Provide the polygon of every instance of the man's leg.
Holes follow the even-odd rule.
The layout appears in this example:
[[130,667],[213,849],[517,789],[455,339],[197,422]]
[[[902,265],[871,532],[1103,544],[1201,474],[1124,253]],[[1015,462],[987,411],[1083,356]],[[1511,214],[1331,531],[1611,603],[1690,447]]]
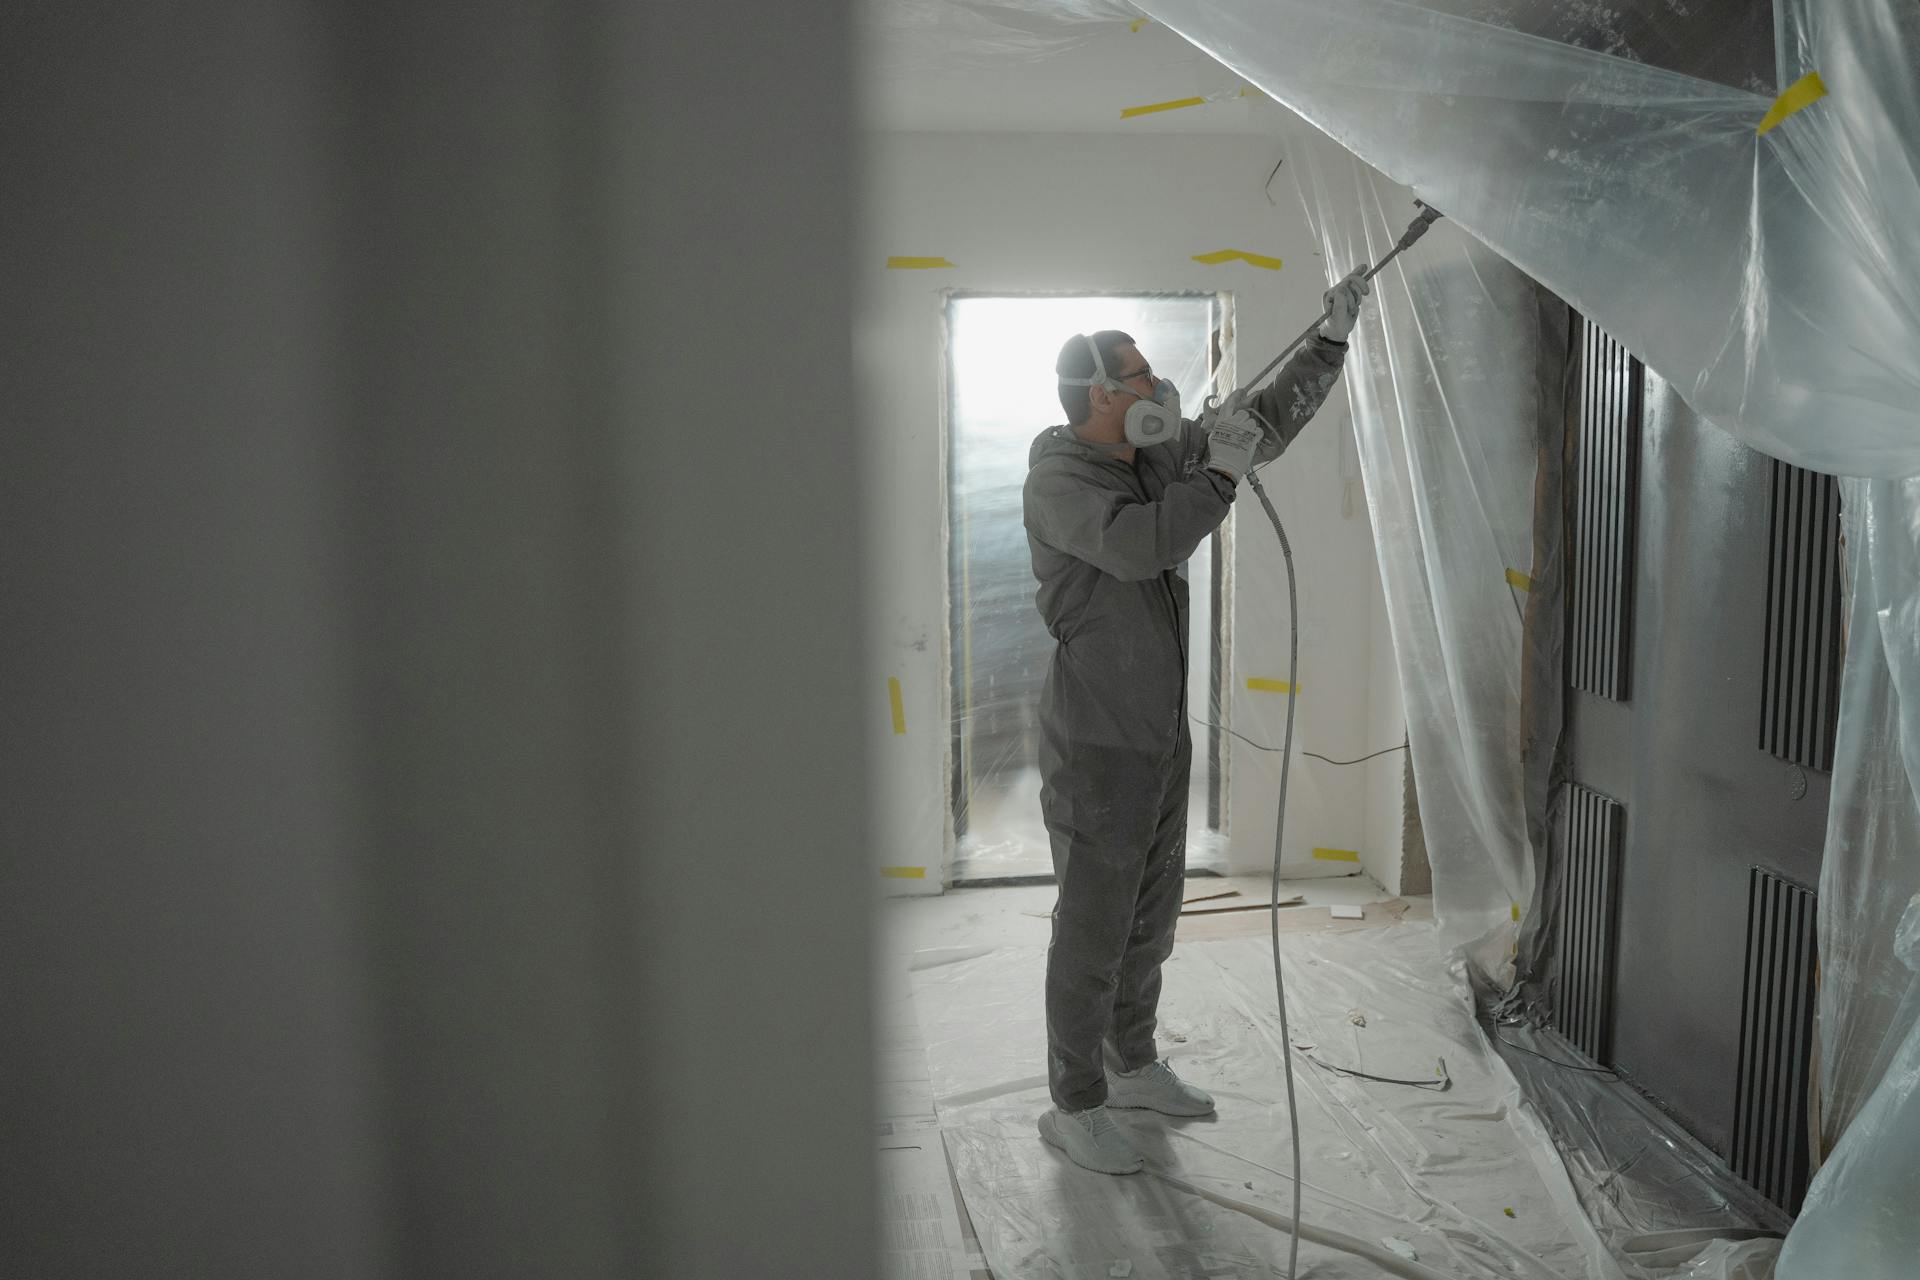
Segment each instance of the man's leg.
[[1170,770],[1166,775],[1151,843],[1132,915],[1132,925],[1123,955],[1113,1009],[1111,1034],[1119,1069],[1134,1071],[1159,1059],[1154,1036],[1163,962],[1171,955],[1183,893],[1191,745],[1183,734]]
[[1145,862],[1154,839],[1157,793],[1151,759],[1131,752],[1086,750],[1076,753],[1074,765],[1051,771],[1041,794],[1059,889],[1048,956],[1046,990],[1049,1083],[1053,1101],[1062,1111],[1078,1111],[1104,1104],[1107,1094],[1101,1046],[1113,1019],[1116,991],[1136,912]]

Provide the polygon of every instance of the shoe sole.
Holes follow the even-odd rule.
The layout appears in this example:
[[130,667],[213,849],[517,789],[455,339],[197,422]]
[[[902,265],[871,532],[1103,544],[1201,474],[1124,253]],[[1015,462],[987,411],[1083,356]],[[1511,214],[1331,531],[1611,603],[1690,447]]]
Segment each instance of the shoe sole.
[[1142,1171],[1144,1164],[1137,1157],[1130,1166],[1123,1168],[1106,1168],[1084,1162],[1055,1134],[1054,1126],[1057,1122],[1052,1112],[1042,1115],[1039,1124],[1039,1129],[1044,1141],[1058,1149],[1079,1167],[1111,1176],[1124,1176]]

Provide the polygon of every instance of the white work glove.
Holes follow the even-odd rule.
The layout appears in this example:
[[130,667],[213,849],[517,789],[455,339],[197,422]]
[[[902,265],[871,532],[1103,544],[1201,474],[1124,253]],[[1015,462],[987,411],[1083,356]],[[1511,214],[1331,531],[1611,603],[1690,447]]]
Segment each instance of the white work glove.
[[1262,432],[1252,413],[1243,410],[1219,415],[1208,431],[1208,455],[1206,467],[1225,476],[1237,485],[1251,468],[1257,448],[1262,438]]
[[1356,324],[1363,300],[1371,291],[1370,283],[1364,277],[1368,267],[1363,263],[1324,294],[1324,301],[1330,313],[1328,319],[1320,326],[1323,336],[1336,341],[1346,341]]

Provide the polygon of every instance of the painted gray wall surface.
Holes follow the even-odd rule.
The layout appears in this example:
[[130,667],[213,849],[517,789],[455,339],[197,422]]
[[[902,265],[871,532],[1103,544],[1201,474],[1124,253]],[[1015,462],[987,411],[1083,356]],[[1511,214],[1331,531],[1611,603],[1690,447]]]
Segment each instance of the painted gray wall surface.
[[859,702],[861,505],[848,409],[848,52],[844,6],[490,5],[461,10],[383,5],[23,8],[0,39],[0,388],[8,424],[0,436],[0,702],[7,714],[0,850],[0,1273],[28,1277],[871,1275],[869,866]]
[[1733,1119],[1744,964],[1748,868],[1758,863],[1809,886],[1817,883],[1830,780],[1782,762],[1757,746],[1764,647],[1770,460],[1697,417],[1662,379],[1648,372],[1642,436],[1630,701],[1618,703],[1570,690],[1569,776],[1624,803],[1618,966],[1612,1027],[1614,1062],[1724,1156]]

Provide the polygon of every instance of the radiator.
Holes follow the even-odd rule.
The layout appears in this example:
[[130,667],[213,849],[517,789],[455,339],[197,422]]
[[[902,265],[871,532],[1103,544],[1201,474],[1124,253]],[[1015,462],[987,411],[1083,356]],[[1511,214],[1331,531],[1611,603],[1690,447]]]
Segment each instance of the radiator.
[[1578,784],[1569,787],[1564,865],[1560,899],[1559,962],[1553,1021],[1556,1028],[1591,1060],[1603,1064],[1609,1061],[1616,946],[1620,851],[1624,829],[1624,808],[1612,799]]
[[1569,679],[1571,686],[1615,701],[1628,698],[1639,442],[1644,391],[1643,365],[1600,329],[1582,318],[1574,329],[1578,348],[1578,400],[1574,415],[1573,510],[1569,536],[1572,566],[1567,632]]
[[1760,746],[1774,755],[1807,768],[1830,772],[1837,726],[1839,681],[1842,658],[1841,621],[1842,598],[1838,486],[1836,478],[1775,461],[1772,468],[1769,556]]
[[1741,1020],[1739,1066],[1730,1164],[1738,1175],[1788,1213],[1796,1213],[1805,1194],[1809,1165],[1808,1102],[1816,969],[1815,893],[1756,866],[1750,871],[1746,963]]

